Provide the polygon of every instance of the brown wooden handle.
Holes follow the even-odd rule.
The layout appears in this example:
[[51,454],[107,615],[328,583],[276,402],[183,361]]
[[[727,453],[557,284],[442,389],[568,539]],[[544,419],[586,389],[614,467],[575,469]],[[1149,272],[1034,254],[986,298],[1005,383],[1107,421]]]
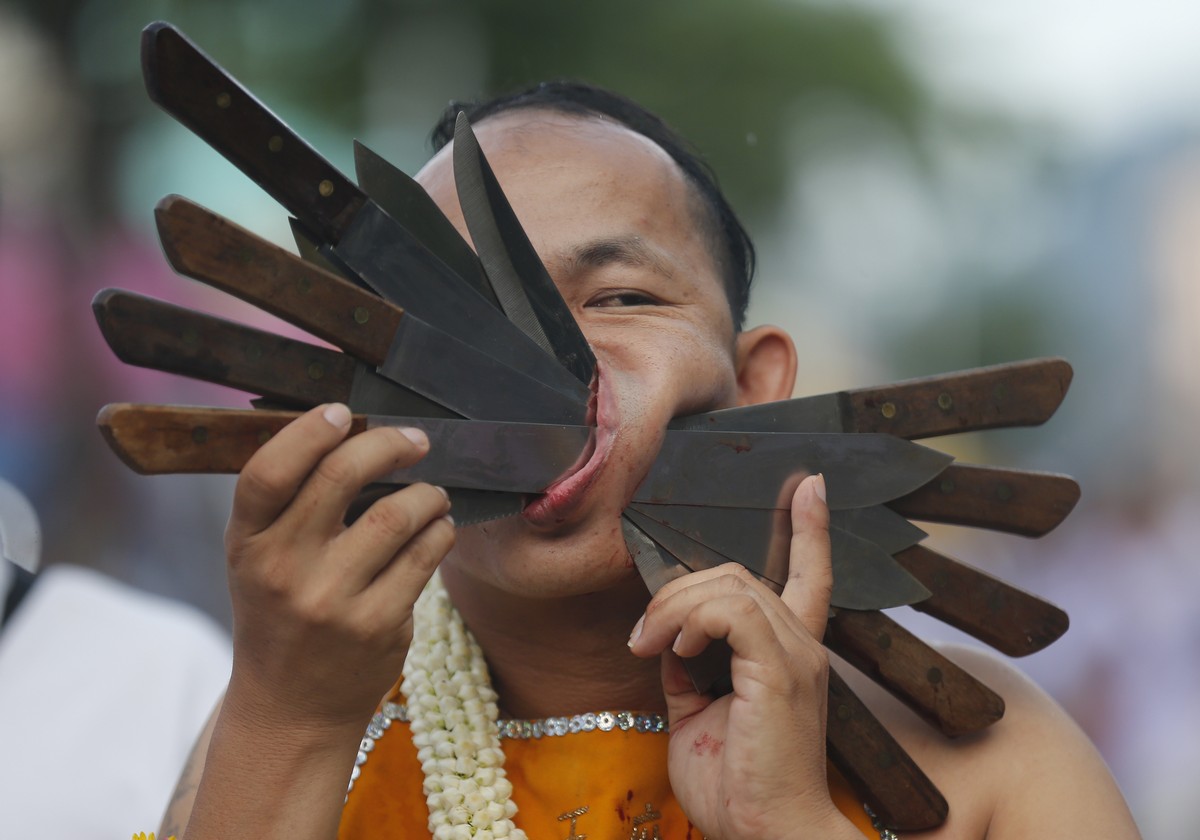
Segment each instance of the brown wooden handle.
[[168,196],[157,204],[155,215],[164,252],[175,271],[241,298],[337,346],[373,366],[382,365],[404,311],[364,289],[266,241],[213,212],[180,196]]
[[[97,424],[109,445],[127,466],[141,474],[198,473],[237,473],[263,444],[300,414],[287,411],[266,411],[130,404],[105,405],[97,416]],[[366,418],[359,415],[353,418],[350,435],[366,430]]]
[[945,821],[949,809],[945,799],[937,788],[835,671],[829,669],[827,747],[829,758],[871,808],[884,826],[894,831],[919,831],[935,828]]
[[931,591],[931,597],[911,606],[965,632],[1010,656],[1019,657],[1041,650],[1061,637],[1069,627],[1068,615],[1060,608],[977,569],[921,546],[914,546],[895,555],[896,560]]
[[1057,474],[1006,469],[964,464],[953,464],[937,477],[912,493],[888,503],[888,507],[908,518],[941,523],[983,528],[1034,537],[1041,536],[1057,527],[1073,509],[1080,496],[1079,486],[1071,477]]
[[980,731],[1001,719],[1005,704],[1000,696],[956,664],[929,646],[885,614],[879,612],[839,610],[828,621],[825,642],[828,647],[886,689],[946,735],[953,737]]
[[367,200],[360,190],[258,100],[175,28],[159,21],[146,27],[142,35],[142,68],[147,91],[152,100],[214,148],[328,242],[337,242],[349,222]]
[[846,391],[842,396],[846,432],[882,432],[912,439],[1000,427],[1039,425],[1053,415],[1064,397],[1073,375],[1070,365],[1061,358],[1030,360],[905,381],[884,386]]
[[307,408],[324,402],[349,401],[357,361],[351,357],[329,349],[290,339],[127,291],[108,288],[98,293],[92,303],[94,314],[108,344],[123,362],[220,384],[262,396],[274,403]]

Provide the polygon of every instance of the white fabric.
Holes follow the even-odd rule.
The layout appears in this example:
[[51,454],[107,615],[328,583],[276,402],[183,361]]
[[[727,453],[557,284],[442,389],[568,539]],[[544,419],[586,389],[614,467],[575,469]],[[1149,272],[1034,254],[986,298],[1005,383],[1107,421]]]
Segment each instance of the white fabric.
[[46,569],[0,636],[0,838],[48,838],[52,840],[110,840],[156,830],[190,747],[228,681],[231,653],[228,638],[216,624],[189,608],[133,590],[92,571],[73,566],[53,566]]

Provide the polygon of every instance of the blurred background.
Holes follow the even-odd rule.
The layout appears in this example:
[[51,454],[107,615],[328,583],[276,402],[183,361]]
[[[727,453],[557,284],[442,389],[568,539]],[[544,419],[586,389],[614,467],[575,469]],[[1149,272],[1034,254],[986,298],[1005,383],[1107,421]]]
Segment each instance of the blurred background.
[[[1147,837],[1186,836],[1200,820],[1199,610],[1200,447],[1192,440],[1200,408],[1200,5],[1169,0],[955,3],[939,0],[608,2],[373,0],[32,0],[0,3],[0,473],[28,494],[43,519],[46,563],[86,564],[152,592],[183,599],[228,622],[220,541],[232,483],[227,477],[136,477],[118,464],[93,427],[99,406],[119,400],[244,406],[246,395],[123,366],[110,355],[94,325],[88,302],[98,289],[116,285],[273,329],[268,317],[170,273],[154,236],[152,209],[162,195],[179,192],[282,244],[290,243],[284,212],[235,169],[147,101],[140,79],[138,38],[145,23],[164,18],[179,26],[344,171],[353,173],[351,139],[357,137],[411,173],[428,157],[427,132],[446,103],[549,77],[578,77],[619,89],[664,115],[706,154],[758,243],[761,260],[750,322],[776,321],[796,335],[802,358],[800,393],[815,393],[1043,355],[1064,355],[1077,373],[1063,410],[1043,428],[982,434],[946,442],[965,460],[1071,473],[1083,485],[1083,501],[1061,529],[1040,540],[938,531],[930,544],[1056,601],[1072,614],[1072,631],[1049,650],[1018,662],[1079,719],[1111,765]],[[953,638],[940,624],[916,622],[924,635]]]

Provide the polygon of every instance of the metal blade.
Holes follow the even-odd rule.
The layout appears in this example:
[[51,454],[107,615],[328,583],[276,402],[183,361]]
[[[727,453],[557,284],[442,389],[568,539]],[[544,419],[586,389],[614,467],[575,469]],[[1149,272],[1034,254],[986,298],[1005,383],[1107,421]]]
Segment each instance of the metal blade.
[[411,313],[467,344],[515,369],[522,370],[565,396],[586,404],[591,397],[589,388],[573,376],[480,295],[427,250],[409,233],[373,202],[367,202],[356,215],[340,241],[331,247],[333,254],[383,297],[405,307]]
[[[639,514],[696,542],[721,557],[736,560],[758,575],[782,588],[788,581],[791,533],[789,514],[784,511],[748,510],[646,505],[634,505],[631,512]],[[929,591],[896,563],[890,555],[876,544],[831,526],[831,554],[834,582],[831,606],[853,609],[882,609],[911,604],[929,597]],[[701,553],[692,562],[701,563],[712,558]],[[668,538],[658,542],[675,547]],[[657,540],[660,532],[650,530]],[[692,560],[691,553],[679,555]],[[645,524],[642,519],[636,519],[640,527]]]
[[877,505],[912,491],[940,473],[953,459],[948,455],[888,435],[842,434],[707,432],[671,430],[666,434],[660,455],[632,499],[639,502],[729,507],[789,509],[793,491],[805,476],[824,473],[830,510]]
[[380,207],[408,230],[427,248],[459,276],[496,307],[500,305],[475,252],[420,185],[407,174],[357,140],[354,144],[355,169],[359,185]]
[[455,181],[462,210],[481,262],[505,312],[511,320],[582,382],[590,385],[595,371],[595,357],[569,309],[526,235],[493,173],[464,114],[460,112],[456,123],[453,156]]
[[[517,514],[522,508],[525,497],[521,494],[454,488],[446,488],[451,502],[451,512],[456,529]],[[347,524],[358,519],[373,502],[398,490],[398,486],[373,484],[364,489],[349,506],[346,517]]]

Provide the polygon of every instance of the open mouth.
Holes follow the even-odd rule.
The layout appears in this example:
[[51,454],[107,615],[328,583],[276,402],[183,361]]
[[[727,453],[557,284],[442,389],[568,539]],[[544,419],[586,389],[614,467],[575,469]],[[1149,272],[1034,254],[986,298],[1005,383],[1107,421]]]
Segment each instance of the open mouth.
[[574,465],[561,477],[540,494],[529,498],[522,512],[522,518],[536,525],[552,525],[560,523],[580,504],[606,461],[617,429],[610,423],[614,415],[612,400],[603,384],[601,368],[598,364],[591,388],[592,394],[588,408],[587,423],[594,428],[589,442]]

